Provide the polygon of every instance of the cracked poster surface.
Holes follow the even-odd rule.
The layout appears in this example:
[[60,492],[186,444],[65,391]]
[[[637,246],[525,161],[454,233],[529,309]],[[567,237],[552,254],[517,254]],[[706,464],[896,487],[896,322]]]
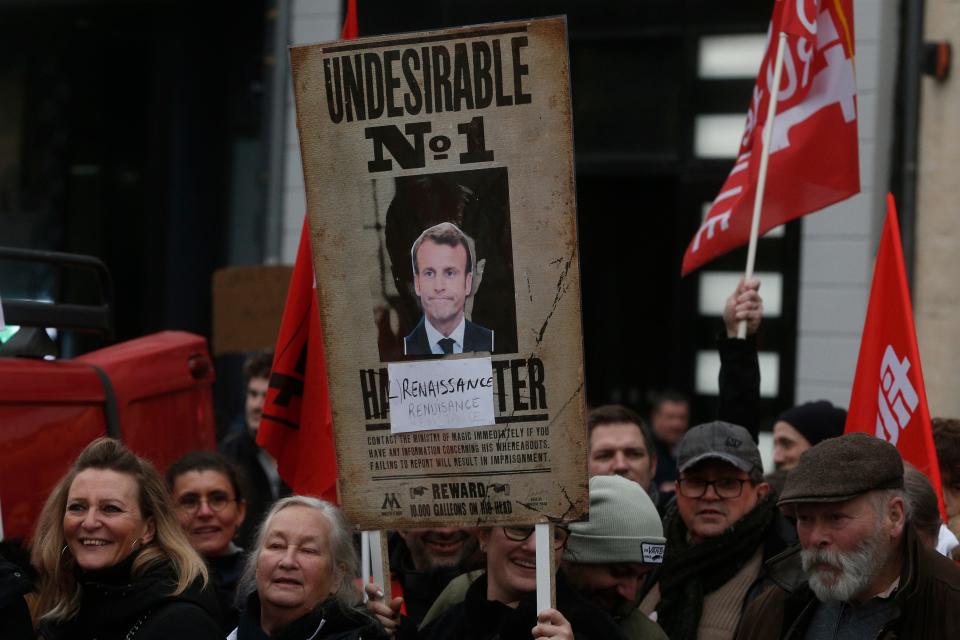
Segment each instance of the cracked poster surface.
[[[296,47],[291,50],[297,116],[339,467],[338,491],[344,512],[359,529],[564,522],[583,518],[588,507],[584,385],[567,34],[563,18],[550,18]],[[431,376],[415,382],[391,381],[389,370],[405,371],[409,362],[488,357],[492,376]],[[493,393],[493,421],[459,429],[444,427],[444,417],[472,383]],[[418,401],[410,432],[391,433],[391,403],[398,387]]]

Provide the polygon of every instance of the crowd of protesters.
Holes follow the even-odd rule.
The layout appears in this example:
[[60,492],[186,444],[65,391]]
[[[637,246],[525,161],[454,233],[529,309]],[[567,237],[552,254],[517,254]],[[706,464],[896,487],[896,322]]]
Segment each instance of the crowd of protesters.
[[[775,469],[764,469],[758,447],[759,368],[754,337],[763,316],[757,281],[741,283],[727,301],[719,347],[722,362],[717,420],[690,427],[690,403],[682,393],[666,393],[652,406],[650,429],[640,414],[618,404],[592,408],[588,417],[589,519],[552,527],[557,606],[538,611],[534,526],[414,529],[392,532],[388,545],[392,599],[387,601],[379,584],[361,585],[354,529],[336,506],[311,496],[289,495],[272,459],[254,442],[268,376],[269,354],[259,354],[248,364],[245,420],[228,438],[220,452],[190,452],[163,475],[116,440],[101,438],[88,445],[46,500],[27,558],[8,546],[0,560],[0,638],[63,640],[343,639],[508,640],[528,638],[662,640],[758,638],[960,638],[960,569],[955,560],[960,514],[960,419],[935,419],[933,424],[948,521],[942,521],[936,492],[925,475],[904,462],[894,445],[865,434],[843,434],[845,411],[823,400],[783,411],[773,426]],[[736,323],[747,320],[748,339],[736,339]]]

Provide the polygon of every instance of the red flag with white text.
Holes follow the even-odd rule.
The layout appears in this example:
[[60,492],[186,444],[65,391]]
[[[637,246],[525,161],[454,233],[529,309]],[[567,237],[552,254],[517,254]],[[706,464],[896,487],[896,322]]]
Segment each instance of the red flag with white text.
[[[270,381],[256,442],[277,459],[279,474],[295,493],[314,495],[332,502],[337,502],[336,488],[337,470],[321,329],[310,246],[308,218],[305,214],[302,231],[276,346]],[[358,37],[356,0],[349,0],[340,39],[352,39]]]
[[875,265],[871,292],[847,417],[845,432],[865,432],[892,443],[898,448],[904,460],[910,462],[928,477],[936,490],[943,514],[942,487],[925,390],[897,218],[893,196],[887,195],[888,210]]
[[760,224],[760,235],[780,225],[855,195],[860,190],[857,136],[857,110],[854,68],[854,44],[852,0],[776,0],[766,50],[755,85],[740,146],[734,165],[683,257],[682,275],[688,274],[713,259],[748,243],[762,151],[762,130],[766,124],[779,32],[788,33],[770,151]]

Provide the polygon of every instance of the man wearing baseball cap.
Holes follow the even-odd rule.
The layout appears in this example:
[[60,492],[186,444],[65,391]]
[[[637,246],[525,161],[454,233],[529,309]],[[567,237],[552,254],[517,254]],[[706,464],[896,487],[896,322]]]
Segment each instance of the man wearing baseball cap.
[[725,640],[735,637],[745,605],[765,588],[767,576],[762,562],[785,549],[794,539],[789,526],[777,510],[768,485],[763,479],[762,463],[757,446],[745,428],[722,421],[715,421],[692,428],[678,445],[678,487],[675,504],[668,509],[664,517],[667,544],[664,564],[656,573],[639,607],[646,613],[656,613],[658,623],[672,640],[704,639]]
[[903,490],[903,464],[898,450],[887,442],[859,432],[825,440],[804,453],[788,479],[778,504],[796,515],[800,546],[783,553],[768,564],[775,583],[749,605],[739,638],[960,638],[960,568],[922,545],[907,520]]

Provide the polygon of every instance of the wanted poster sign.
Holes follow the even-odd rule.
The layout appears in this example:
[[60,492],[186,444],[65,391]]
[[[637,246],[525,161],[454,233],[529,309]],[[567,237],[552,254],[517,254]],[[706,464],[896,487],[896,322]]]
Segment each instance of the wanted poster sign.
[[341,507],[361,529],[570,521],[581,517],[588,508],[584,389],[569,76],[565,19],[557,18],[362,39],[290,49],[318,297],[322,319],[337,453]]

